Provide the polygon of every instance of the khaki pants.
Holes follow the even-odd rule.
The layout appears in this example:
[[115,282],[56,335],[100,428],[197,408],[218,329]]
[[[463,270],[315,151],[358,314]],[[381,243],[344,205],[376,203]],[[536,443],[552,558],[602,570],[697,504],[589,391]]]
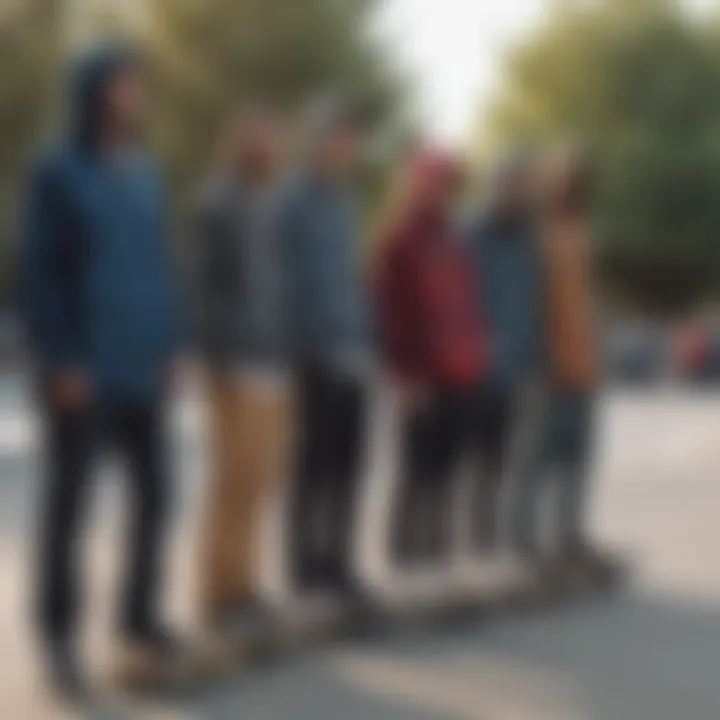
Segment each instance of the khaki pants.
[[284,471],[288,441],[289,400],[287,388],[281,383],[258,382],[240,375],[213,373],[208,378],[210,423],[211,475],[204,521],[200,575],[201,606],[208,618],[256,594],[259,527],[263,512]]

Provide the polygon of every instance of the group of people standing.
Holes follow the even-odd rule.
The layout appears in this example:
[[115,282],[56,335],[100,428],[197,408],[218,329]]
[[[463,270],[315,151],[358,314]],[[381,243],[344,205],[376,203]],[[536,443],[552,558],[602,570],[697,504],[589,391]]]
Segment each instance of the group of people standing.
[[[138,150],[137,133],[146,106],[144,68],[134,55],[105,47],[82,57],[73,83],[70,131],[64,140],[42,155],[32,176],[21,256],[21,297],[37,368],[37,395],[45,420],[45,509],[40,527],[38,617],[54,680],[61,690],[77,697],[85,688],[76,648],[80,584],[76,576],[77,550],[91,474],[99,452],[110,445],[126,463],[133,505],[128,574],[119,627],[124,638],[162,657],[176,652],[176,639],[158,617],[161,547],[170,491],[165,438],[168,400],[184,376],[190,349],[196,354],[209,411],[210,477],[207,483],[199,567],[202,615],[209,627],[222,633],[266,623],[269,614],[257,581],[258,519],[287,474],[286,546],[292,585],[300,592],[328,592],[351,605],[373,602],[353,564],[353,538],[371,393],[381,375],[398,399],[401,426],[399,475],[391,525],[389,556],[400,569],[449,563],[453,549],[456,477],[463,459],[472,459],[472,500],[464,505],[478,558],[509,546],[550,582],[609,581],[615,566],[587,542],[585,504],[598,371],[591,318],[589,264],[591,178],[587,162],[576,151],[555,153],[549,162],[519,153],[500,168],[490,205],[466,224],[456,214],[463,177],[461,164],[448,153],[423,147],[409,154],[403,173],[403,191],[374,244],[365,242],[366,224],[350,187],[366,134],[364,119],[351,105],[337,100],[318,107],[303,138],[300,156],[288,172],[287,131],[280,115],[264,105],[247,108],[231,120],[223,141],[222,161],[204,184],[193,212],[191,288],[183,293],[168,257],[169,225],[161,180]],[[541,512],[552,469],[557,508],[552,545],[546,544]],[[511,454],[518,422],[533,407],[533,426]],[[515,479],[507,526],[501,509],[509,475]]]
[[[543,158],[518,152],[499,166],[490,201],[466,223],[458,222],[455,211],[462,167],[451,156],[437,151],[422,151],[409,161],[406,197],[381,237],[376,282],[377,314],[381,353],[400,398],[403,431],[394,548],[398,562],[447,561],[452,554],[460,462],[471,459],[471,493],[464,505],[472,553],[485,558],[507,548],[540,573],[540,581],[555,587],[612,582],[619,567],[590,544],[587,533],[586,500],[596,392],[599,378],[591,305],[590,228],[591,175],[587,160],[577,149],[562,148]],[[552,524],[544,511],[548,500],[554,501]]]

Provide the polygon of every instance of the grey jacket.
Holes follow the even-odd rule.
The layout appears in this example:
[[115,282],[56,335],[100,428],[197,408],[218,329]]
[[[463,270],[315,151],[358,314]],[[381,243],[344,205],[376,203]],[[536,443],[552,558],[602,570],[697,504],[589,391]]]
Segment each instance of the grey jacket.
[[217,176],[207,184],[200,201],[197,220],[195,293],[196,301],[195,323],[201,352],[210,363],[223,366],[247,363],[280,363],[285,357],[284,267],[282,262],[275,192],[256,194],[245,189],[239,181],[227,176]]
[[368,300],[363,281],[360,259],[360,224],[359,215],[351,198],[340,188],[325,185],[308,175],[297,179],[284,193],[282,205],[282,244],[287,270],[287,288],[290,344],[295,362],[317,364],[337,370],[355,370],[366,367],[370,360],[370,322]]

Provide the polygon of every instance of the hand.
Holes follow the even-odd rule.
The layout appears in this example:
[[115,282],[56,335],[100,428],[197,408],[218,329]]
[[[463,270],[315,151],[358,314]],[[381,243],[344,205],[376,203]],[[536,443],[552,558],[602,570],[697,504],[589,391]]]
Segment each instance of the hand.
[[76,411],[88,407],[92,399],[92,392],[90,380],[86,374],[80,371],[63,371],[54,376],[51,381],[50,390],[52,399],[56,406],[63,410]]

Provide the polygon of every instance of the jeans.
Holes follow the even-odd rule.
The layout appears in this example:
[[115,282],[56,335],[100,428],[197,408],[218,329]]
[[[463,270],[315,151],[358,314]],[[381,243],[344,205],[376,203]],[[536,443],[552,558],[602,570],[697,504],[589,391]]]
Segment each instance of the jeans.
[[39,566],[39,620],[42,633],[47,639],[65,641],[74,633],[81,602],[78,544],[86,517],[89,493],[95,462],[104,446],[110,445],[117,451],[126,467],[131,497],[131,522],[126,538],[127,569],[121,611],[120,627],[127,633],[142,633],[155,625],[160,575],[161,544],[168,503],[168,476],[165,459],[164,404],[158,401],[117,403],[112,408],[77,410],[62,410],[45,401],[45,494],[42,512]]
[[497,543],[501,483],[509,418],[509,398],[495,386],[481,385],[463,389],[440,387],[434,388],[427,406],[407,414],[404,420],[401,453],[401,466],[392,541],[392,553],[401,564],[419,561],[436,561],[447,557],[452,550],[453,536],[452,520],[457,474],[461,461],[468,455],[474,460],[470,525],[473,545],[477,550],[486,551]]
[[292,574],[297,585],[305,589],[314,588],[335,589],[350,582],[356,505],[360,475],[367,402],[366,391],[357,379],[322,367],[310,366],[300,370],[297,375],[298,433],[299,439],[295,477],[290,489],[288,547]]
[[583,542],[587,489],[594,431],[594,396],[588,393],[556,388],[538,420],[535,431],[523,453],[519,467],[514,510],[514,529],[516,543],[522,548],[535,551],[540,544],[538,524],[541,498],[546,494],[550,470],[556,471],[555,499],[556,510],[554,533],[558,545],[562,548]]

